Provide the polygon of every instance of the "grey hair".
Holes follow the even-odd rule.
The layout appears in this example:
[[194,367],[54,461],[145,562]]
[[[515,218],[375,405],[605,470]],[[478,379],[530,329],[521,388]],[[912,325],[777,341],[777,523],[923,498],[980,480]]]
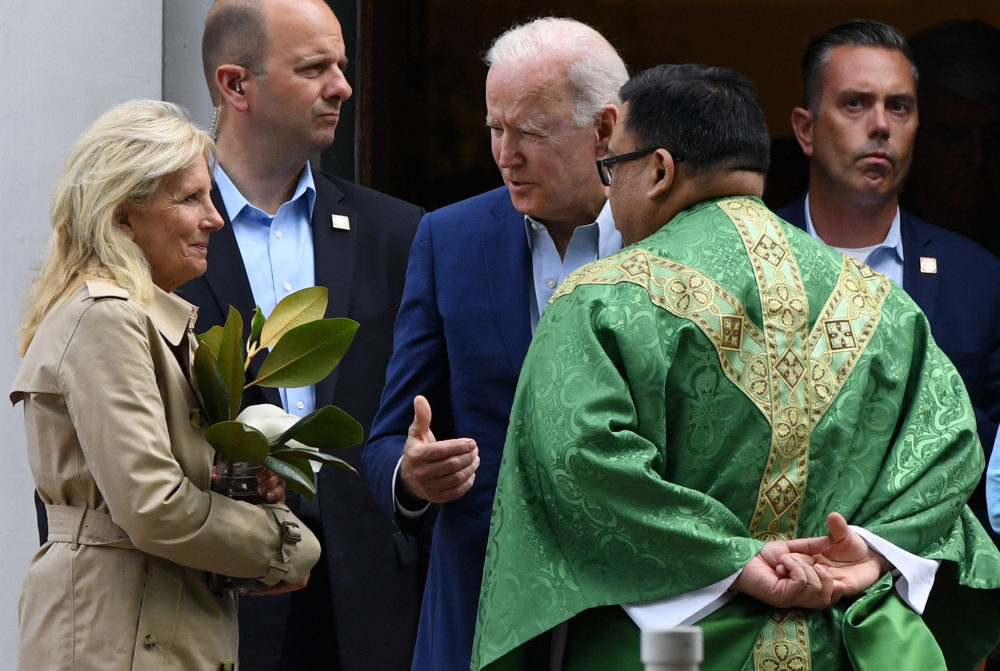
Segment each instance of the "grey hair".
[[803,105],[818,116],[821,96],[829,63],[833,49],[838,46],[853,46],[882,48],[901,52],[909,61],[915,84],[918,78],[918,72],[908,44],[904,36],[896,28],[877,21],[864,19],[855,19],[841,23],[811,41],[807,47],[801,64],[803,84]]
[[628,78],[627,68],[620,55],[607,39],[591,26],[571,18],[543,17],[508,29],[493,41],[483,60],[490,69],[496,65],[520,65],[563,56],[568,62],[567,76],[573,89],[573,120],[579,126],[591,125],[599,118],[602,110],[608,105],[620,106],[619,90]]

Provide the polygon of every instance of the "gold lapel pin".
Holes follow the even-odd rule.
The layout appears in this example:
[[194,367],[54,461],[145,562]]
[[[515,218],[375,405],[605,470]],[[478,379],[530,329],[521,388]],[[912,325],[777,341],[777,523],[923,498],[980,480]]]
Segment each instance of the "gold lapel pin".
[[937,266],[937,259],[934,257],[920,257],[920,272],[924,274],[937,274],[938,271]]

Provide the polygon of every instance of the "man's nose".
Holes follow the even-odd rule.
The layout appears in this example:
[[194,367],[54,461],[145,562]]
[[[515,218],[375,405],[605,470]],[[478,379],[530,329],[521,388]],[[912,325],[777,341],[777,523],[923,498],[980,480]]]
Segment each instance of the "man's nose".
[[341,101],[345,101],[351,97],[353,91],[344,74],[339,68],[335,68],[329,81],[322,92],[324,99],[337,99]]
[[520,150],[520,143],[509,133],[505,133],[498,140],[499,148],[497,161],[499,168],[512,167],[523,163],[523,156]]
[[888,116],[884,104],[877,104],[872,107],[870,119],[870,136],[885,139],[889,137],[889,123]]

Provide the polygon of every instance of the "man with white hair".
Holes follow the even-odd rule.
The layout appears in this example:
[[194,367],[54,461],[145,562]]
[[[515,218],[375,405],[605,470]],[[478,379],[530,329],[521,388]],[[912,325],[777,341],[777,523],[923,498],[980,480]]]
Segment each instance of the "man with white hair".
[[383,506],[402,522],[419,518],[431,504],[440,504],[412,669],[440,671],[468,669],[496,477],[518,374],[538,317],[558,284],[577,267],[617,250],[621,244],[593,161],[603,156],[618,115],[618,89],[628,76],[618,52],[597,31],[572,19],[543,18],[508,30],[495,41],[484,59],[489,67],[486,84],[487,119],[493,154],[506,186],[424,215],[412,247],[382,402],[363,456],[363,472]]

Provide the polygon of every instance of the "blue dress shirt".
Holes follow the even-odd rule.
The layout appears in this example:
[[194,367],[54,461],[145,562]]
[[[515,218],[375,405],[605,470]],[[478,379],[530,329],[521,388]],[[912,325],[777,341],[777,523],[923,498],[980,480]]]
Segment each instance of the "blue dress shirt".
[[[314,286],[315,282],[311,219],[316,193],[311,170],[308,164],[303,170],[293,195],[290,200],[281,205],[273,216],[248,202],[219,165],[216,169],[215,180],[233,227],[255,302],[267,317],[280,300],[289,294],[303,288]],[[292,389],[279,389],[281,400],[286,412],[303,417],[315,409],[314,387],[310,386]]]
[[529,215],[525,215],[525,225],[529,249],[531,253],[534,296],[530,301],[531,315],[531,327],[533,332],[547,303],[561,282],[576,269],[619,250],[622,244],[620,234],[614,225],[609,202],[606,202],[594,223],[575,228],[563,259],[559,254],[546,226]]
[[[900,231],[900,213],[898,206],[886,237],[880,244],[862,248],[851,248],[835,247],[838,251],[867,265],[874,270],[886,276],[903,288],[903,268],[904,254]],[[815,230],[811,217],[809,205],[809,198],[808,193],[805,198],[805,213],[806,231],[817,240],[822,240]]]

